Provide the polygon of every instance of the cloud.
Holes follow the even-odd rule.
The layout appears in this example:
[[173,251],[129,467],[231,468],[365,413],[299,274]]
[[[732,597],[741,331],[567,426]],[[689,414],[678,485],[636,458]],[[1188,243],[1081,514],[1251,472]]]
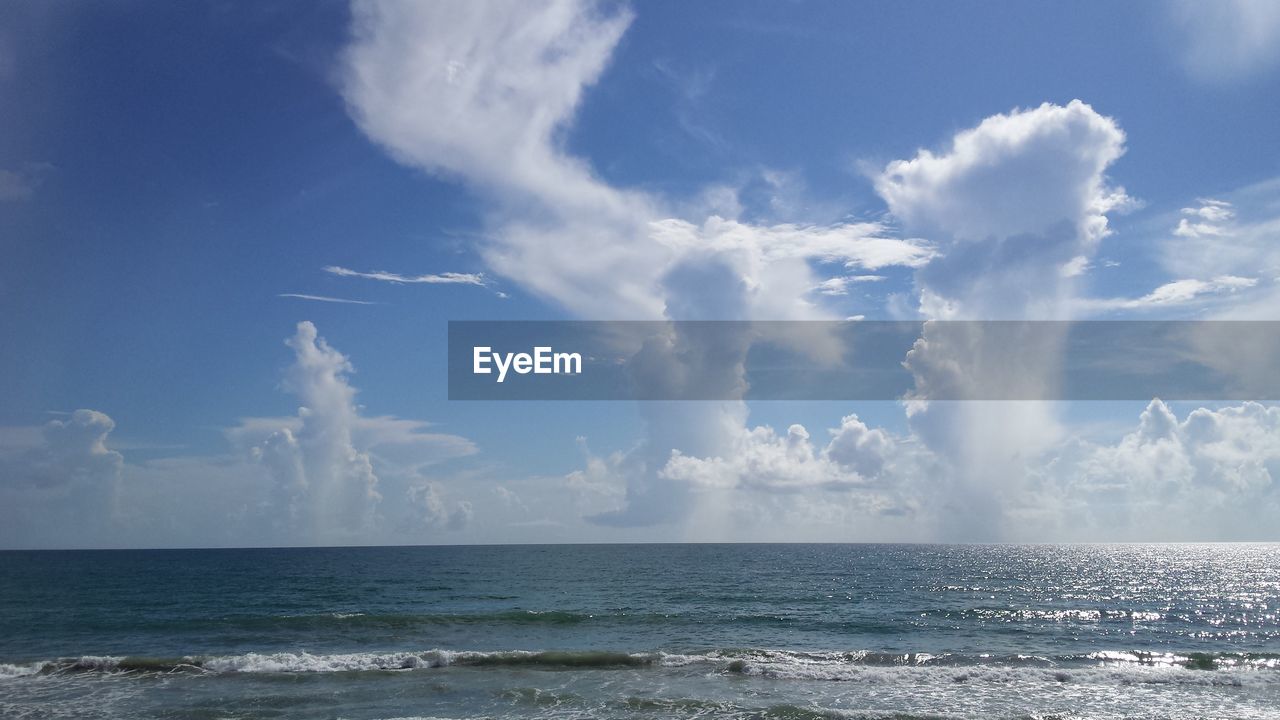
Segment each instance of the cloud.
[[[1105,171],[1124,154],[1125,135],[1116,122],[1077,99],[1063,106],[1048,103],[986,118],[975,127],[958,132],[940,153],[922,149],[913,158],[891,162],[874,178],[876,189],[906,231],[936,245],[939,255],[914,273],[921,313],[926,319],[989,320],[1068,320],[1076,309],[1077,282],[1108,230],[1107,213],[1129,209],[1134,203],[1121,188],[1110,186]],[[908,403],[908,420],[914,435],[937,456],[942,475],[936,503],[948,510],[936,514],[943,536],[998,540],[1004,533],[1006,497],[1025,474],[1025,457],[1046,451],[1060,441],[1064,431],[1050,405],[1035,403],[968,403]],[[974,342],[970,330],[929,323],[906,360],[920,390],[946,385],[952,397],[967,398],[966,387],[992,387],[1012,376],[1034,390],[1059,379],[1064,337],[1042,332],[1024,341],[1007,343],[997,355],[974,356],[987,344]]]
[[367,453],[356,450],[351,438],[358,416],[354,389],[348,384],[347,373],[353,370],[347,358],[320,338],[313,323],[302,321],[286,344],[294,351],[295,359],[286,376],[285,387],[302,401],[296,426],[278,429],[252,450],[253,457],[267,467],[274,479],[277,510],[284,510],[283,522],[290,533],[301,533],[321,542],[349,539],[368,529],[379,501],[378,480]]
[[[30,464],[26,480],[40,486],[62,487],[83,481],[109,483],[118,477],[123,458],[120,454],[106,447],[106,439],[115,427],[115,421],[105,414],[94,410],[80,409],[72,413],[68,418],[51,420],[43,427],[41,447],[26,457]],[[23,474],[18,474],[17,479],[23,479]]]
[[850,285],[862,283],[878,282],[887,279],[882,275],[856,275],[827,278],[812,289],[819,294],[830,296],[843,296],[848,294]]
[[917,284],[925,317],[991,319],[1009,317],[1052,319],[1063,316],[1075,277],[1087,264],[1099,241],[1107,232],[1107,213],[1125,209],[1134,203],[1121,189],[1109,186],[1104,171],[1124,153],[1125,136],[1117,124],[1078,99],[1064,106],[1050,104],[988,117],[975,127],[956,133],[944,152],[920,150],[913,159],[892,161],[874,178],[876,190],[908,232],[936,243],[941,255],[916,273]]
[[413,522],[426,527],[436,527],[455,531],[464,529],[471,521],[474,513],[472,504],[468,501],[460,501],[450,507],[444,499],[442,486],[435,481],[412,485],[408,492],[408,502],[413,512],[411,516]]
[[1242,290],[1255,287],[1258,283],[1257,279],[1228,275],[1220,275],[1208,280],[1184,279],[1173,281],[1160,286],[1144,296],[1130,299],[1119,298],[1111,299],[1086,299],[1078,301],[1077,305],[1082,309],[1096,311],[1119,310],[1146,310],[1167,307],[1185,305],[1212,297],[1232,294]]
[[480,252],[490,269],[577,313],[632,319],[660,317],[662,305],[653,292],[665,261],[660,248],[644,237],[648,220],[656,214],[642,194],[615,189],[598,180],[583,161],[565,154],[559,139],[587,87],[598,79],[631,17],[626,11],[610,13],[584,1],[541,4],[519,2],[442,4],[387,1],[357,3],[353,9],[353,37],[340,68],[343,95],[359,128],[393,157],[408,166],[462,180],[484,194],[497,208]]
[[0,168],[0,202],[23,202],[31,199],[53,169],[53,166],[47,163],[27,163],[17,170]]
[[418,520],[394,522],[390,525],[411,531],[419,526],[462,527],[463,520],[436,521],[441,490],[423,479],[419,473],[429,465],[476,453],[475,445],[460,436],[430,432],[428,423],[391,417],[362,417],[347,375],[353,370],[348,358],[327,344],[311,322],[301,322],[287,344],[294,352],[294,362],[287,372],[284,387],[303,402],[294,418],[247,418],[226,432],[228,439],[268,471],[274,482],[270,518],[285,535],[311,542],[350,541],[381,532],[380,505],[385,494],[404,499]]
[[367,301],[312,295],[291,293],[281,293],[276,297],[300,299],[314,301],[345,304],[366,305],[374,305],[379,303]]
[[1171,229],[1170,234],[1157,236],[1153,242],[1156,261],[1171,275],[1210,284],[1223,277],[1257,279],[1251,287],[1223,288],[1230,293],[1228,302],[1216,303],[1211,316],[1216,319],[1249,320],[1277,319],[1280,300],[1280,248],[1274,240],[1280,233],[1280,208],[1275,200],[1280,194],[1280,179],[1273,178],[1212,198],[1204,198],[1163,219]]
[[1061,272],[1064,277],[1077,277],[1085,274],[1092,268],[1088,257],[1081,255],[1073,258],[1061,266]]
[[1178,0],[1167,8],[1185,65],[1192,77],[1204,81],[1237,81],[1273,69],[1280,61],[1280,7],[1269,0],[1219,0],[1215,2],[1198,2],[1194,0]]
[[831,431],[832,438],[826,447],[815,447],[803,425],[792,424],[783,436],[766,425],[743,431],[731,451],[723,456],[697,458],[675,451],[659,474],[665,478],[689,483],[696,487],[716,489],[740,488],[784,492],[816,487],[833,490],[873,489],[881,485],[888,466],[897,454],[896,443],[884,430],[869,428],[854,415],[844,417],[840,427]]
[[[397,284],[462,284],[482,286],[487,284],[483,274],[475,273],[463,273],[449,272],[437,274],[405,275],[383,271],[361,272],[338,266],[327,266],[322,269],[328,273],[343,277],[352,277],[375,280]],[[308,296],[292,296],[313,299],[321,299]]]
[[[817,537],[829,539],[857,536],[858,528],[878,518],[877,531],[890,534],[906,527],[908,539],[1043,541],[1275,540],[1274,517],[1280,510],[1280,407],[1249,403],[1215,409],[1198,407],[1179,419],[1165,403],[1154,399],[1120,438],[1110,443],[1065,435],[1033,452],[1010,437],[1001,463],[1011,470],[994,492],[976,498],[977,489],[960,485],[951,463],[924,448],[918,436],[896,437],[880,429],[869,428],[855,416],[845,417],[825,446],[816,445],[802,426],[792,425],[784,435],[764,426],[744,433],[731,453],[702,459],[674,452],[663,473],[693,488],[689,501],[697,523],[713,523],[727,512],[734,522],[747,518],[794,535],[807,525],[829,523],[835,512],[845,529]],[[772,497],[796,498],[784,507],[768,499]],[[715,532],[734,533],[733,528],[715,525]],[[1035,418],[1037,410],[1028,404],[1019,404]],[[883,521],[898,518],[906,523],[900,527]],[[978,416],[1007,422],[1008,416]]]
[[[381,2],[356,5],[354,37],[341,66],[343,96],[364,134],[404,165],[460,180],[488,202],[487,229],[477,250],[489,269],[575,315],[603,319],[814,319],[834,316],[828,293],[847,288],[848,279],[818,270],[835,262],[859,272],[899,266],[914,269],[920,312],[925,318],[1060,319],[1080,310],[1077,285],[1091,266],[1111,214],[1132,209],[1137,203],[1107,179],[1107,171],[1124,153],[1125,135],[1116,122],[1078,100],[997,114],[954,136],[945,149],[895,161],[872,179],[902,232],[882,223],[747,222],[738,216],[743,206],[732,189],[714,188],[699,206],[608,183],[564,142],[584,93],[605,75],[613,51],[631,19],[629,11],[582,2],[441,5]],[[818,514],[834,505],[813,495],[843,492],[883,498],[883,512],[927,512],[948,539],[999,537],[1014,530],[1033,462],[1060,447],[1064,433],[1052,410],[1034,404],[911,406],[909,438],[895,438],[851,422],[821,448],[797,425],[784,434],[768,428],[747,429],[745,403],[646,403],[641,408],[646,437],[626,452],[586,457],[584,468],[568,475],[565,485],[589,501],[589,517],[599,524],[632,527],[712,518],[720,502],[738,503],[741,497],[797,497]],[[672,336],[665,347],[651,348],[657,366],[674,361],[673,382],[697,383],[700,362],[739,363],[749,345],[712,346],[706,338]],[[1176,274],[1211,286],[1175,285],[1138,302],[1161,303],[1228,287],[1251,273],[1225,270],[1208,275]],[[1052,375],[1056,347],[1012,348],[1007,363],[1045,363],[1045,377]],[[923,381],[957,349],[933,335],[934,362],[917,365]],[[930,472],[911,475],[898,470],[928,458]],[[1192,222],[1217,221],[1200,214]]]
[[1189,540],[1275,539],[1273,520],[1280,504],[1280,408],[1251,403],[1217,409],[1197,408],[1180,421],[1165,403],[1154,399],[1143,412],[1136,427],[1114,445],[1074,441],[1050,455],[1028,477],[1028,483],[1013,512],[1024,523],[1023,537],[1039,526],[1042,533],[1069,538]]
[[1103,171],[1123,153],[1125,136],[1113,120],[1098,114],[1088,105],[1076,99],[1064,107],[1048,103],[1035,108],[990,116],[973,128],[956,133],[947,150],[937,154],[921,149],[914,159],[892,161],[875,180],[876,188],[896,217],[925,236],[960,242],[977,242],[1043,233],[1062,221],[1084,224],[1080,230],[1095,237],[1106,229],[1105,213],[1128,200],[1121,190],[1106,187]]
[[[351,432],[353,445],[368,455],[375,465],[393,471],[418,471],[428,466],[477,453],[479,449],[468,439],[454,434],[431,432],[432,424],[424,421],[387,416],[368,417],[360,415],[353,422]],[[272,435],[284,429],[297,435],[302,425],[302,417],[242,417],[237,425],[227,429],[224,433],[232,445],[245,453],[263,443]]]
[[220,455],[164,457],[130,461],[108,444],[116,423],[103,412],[81,409],[37,427],[0,428],[0,547],[207,546],[354,544],[428,539],[437,533],[465,528],[474,513],[469,499],[448,499],[448,485],[425,475],[442,464],[478,453],[476,445],[464,437],[441,432],[425,421],[362,414],[348,377],[353,369],[348,359],[322,339],[311,322],[301,322],[286,343],[294,355],[283,385],[302,402],[296,414],[288,417],[247,417],[224,432],[231,451]]
[[[340,68],[343,95],[358,126],[374,142],[407,166],[459,179],[485,198],[491,207],[479,253],[490,270],[578,316],[594,319],[818,319],[838,316],[808,294],[820,281],[813,266],[831,262],[865,270],[925,264],[934,252],[926,243],[895,237],[880,223],[751,223],[721,215],[742,210],[735,192],[719,188],[705,194],[702,206],[611,184],[599,178],[586,161],[567,152],[565,138],[585,91],[603,76],[616,46],[632,19],[629,10],[587,2],[430,4],[387,1],[356,4],[353,37]],[[647,437],[617,462],[616,470],[627,482],[626,500],[611,512],[593,514],[596,522],[631,526],[669,521],[679,516],[688,485],[658,475],[673,449],[695,457],[714,456],[729,447],[742,431],[747,411],[740,401],[696,406],[645,405],[642,409]],[[699,362],[741,364],[750,343],[711,347],[705,338],[675,336],[650,359],[665,375],[690,384],[707,375]],[[765,177],[778,190],[777,177]]]
[[602,190],[583,165],[560,153],[556,136],[580,102],[584,89],[600,77],[619,38],[632,19],[628,11],[607,12],[587,2],[562,2],[536,5],[522,2],[467,3],[447,5],[403,2],[357,2],[353,8],[353,41],[348,47],[342,69],[342,88],[352,115],[365,133],[406,164],[457,175],[472,181],[560,199],[572,198],[585,191],[594,201]]
[[1229,202],[1220,200],[1203,198],[1198,201],[1200,206],[1183,208],[1181,212],[1184,216],[1174,230],[1174,235],[1184,237],[1220,236],[1224,234],[1224,225],[1235,218],[1234,206]]
[[792,259],[809,259],[825,262],[841,262],[848,268],[874,270],[894,266],[913,268],[924,266],[935,254],[925,243],[890,236],[887,228],[881,223],[843,223],[830,226],[816,226],[787,223],[770,226],[751,225],[713,215],[700,226],[682,220],[670,219],[653,222],[653,236],[663,245],[684,254],[694,251],[714,253],[747,252],[757,256],[762,265]]
[[99,411],[80,408],[63,419],[52,420],[37,430],[33,428],[0,433],[0,543],[9,547],[30,545],[33,538],[43,538],[47,544],[83,545],[112,531],[117,515],[117,493],[124,461],[121,454],[107,447],[107,438],[116,426],[111,417]]
[[[930,253],[923,245],[889,236],[875,223],[847,223],[824,227],[798,224],[752,225],[687,208],[679,213],[663,198],[603,182],[584,160],[566,153],[562,139],[587,88],[599,80],[632,15],[626,10],[611,11],[591,2],[430,4],[370,1],[356,5],[353,39],[342,64],[343,92],[353,117],[366,135],[403,164],[459,178],[481,192],[495,208],[479,253],[492,270],[578,315],[601,319],[655,319],[670,315],[673,290],[666,282],[686,261],[701,265],[713,254],[732,256],[722,262],[761,298],[797,297],[817,283],[807,261],[847,260],[854,266],[872,269],[894,264],[919,265]],[[782,318],[815,314],[797,302],[786,302]],[[718,207],[738,206],[735,199]]]

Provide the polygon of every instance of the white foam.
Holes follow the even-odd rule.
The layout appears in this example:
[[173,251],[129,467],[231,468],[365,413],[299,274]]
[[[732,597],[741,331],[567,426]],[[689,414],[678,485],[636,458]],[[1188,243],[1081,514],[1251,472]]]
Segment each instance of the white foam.
[[201,660],[190,658],[192,662],[199,662],[204,669],[215,672],[269,673],[340,672],[379,670],[397,670],[447,666],[456,654],[438,650],[423,652],[323,654],[299,653],[272,653],[268,654],[250,653],[242,655],[214,657]]
[[7,679],[27,676],[39,674],[46,667],[46,663],[42,662],[36,662],[27,664],[8,664],[0,663],[0,679]]

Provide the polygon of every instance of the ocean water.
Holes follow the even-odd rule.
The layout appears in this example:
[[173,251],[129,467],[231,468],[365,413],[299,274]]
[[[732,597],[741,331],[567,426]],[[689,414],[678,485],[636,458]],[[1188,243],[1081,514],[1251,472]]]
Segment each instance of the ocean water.
[[959,545],[650,545],[130,551],[0,552],[0,717],[7,718],[1017,718],[1280,718],[1280,545],[1198,545],[963,546]]

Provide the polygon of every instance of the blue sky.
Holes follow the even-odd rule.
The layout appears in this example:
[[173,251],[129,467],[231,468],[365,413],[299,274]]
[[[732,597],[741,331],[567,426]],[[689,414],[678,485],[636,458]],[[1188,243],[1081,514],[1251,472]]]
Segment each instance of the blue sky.
[[[1047,195],[1037,180],[1068,159],[1099,153],[1099,169],[1082,176],[1115,202],[1080,219],[1105,218],[1106,231],[1082,229],[1070,287],[1037,302],[1055,317],[1266,317],[1280,270],[1275,234],[1280,211],[1280,16],[1266,3],[635,3],[469,10],[452,5],[145,3],[5,6],[0,13],[0,467],[13,512],[37,520],[0,538],[7,545],[57,545],[59,523],[84,524],[75,497],[83,476],[104,472],[120,510],[71,544],[192,544],[552,540],[749,539],[752,522],[774,528],[768,537],[818,539],[974,539],[973,529],[937,520],[1008,489],[974,491],[962,473],[943,484],[965,497],[936,507],[909,480],[870,477],[852,500],[826,480],[783,482],[719,473],[704,494],[709,465],[665,474],[655,465],[675,451],[645,429],[669,421],[631,405],[448,403],[443,364],[447,320],[613,318],[677,306],[677,289],[644,282],[728,242],[703,223],[720,216],[760,243],[734,272],[765,290],[738,309],[755,318],[798,302],[816,317],[937,317],[925,296],[933,292],[974,318],[1024,296],[954,289],[950,280],[992,269],[958,262],[967,240],[947,228],[1009,226],[972,199],[988,197],[921,170],[894,192],[887,168],[926,149],[950,162],[960,134],[981,127],[1006,140],[1021,117],[1038,132],[1059,122],[1075,147],[1020,150],[963,167],[995,167],[999,181]],[[359,388],[340,414],[351,456],[366,457],[377,496],[369,520],[335,535],[283,524],[279,485],[245,419],[297,418],[307,383],[287,381],[300,362],[298,323],[306,321],[356,369],[348,378],[324,345],[325,385]],[[1059,408],[1045,437],[1023,438],[1038,453],[1102,434],[1106,438],[1044,505],[1089,516],[1059,516],[1053,538],[1162,539],[1156,529],[1116,525],[1147,500],[1099,500],[1098,453],[1122,452],[1146,404]],[[906,475],[948,476],[948,454],[900,404],[765,404],[724,410],[746,434],[701,459],[744,457],[790,443],[789,426],[805,426],[820,465],[846,414],[929,454],[891,461]],[[1262,496],[1222,500],[1222,517],[1191,529],[1192,539],[1265,534],[1277,501],[1270,481],[1276,444],[1263,423],[1245,455],[1267,475],[1240,482]],[[825,226],[894,242],[891,260],[801,254],[798,267],[774,259]],[[360,442],[360,417],[421,420],[422,456],[398,465]],[[661,219],[689,223],[695,246],[673,261],[667,245],[645,255],[627,233]],[[476,83],[515,83],[496,112],[444,91]],[[396,283],[324,271],[327,266],[411,276],[474,275],[477,282]],[[1034,537],[1034,493],[1021,507],[999,507],[1010,540]],[[827,296],[795,282],[840,279],[842,262],[871,279]],[[1205,459],[1181,436],[1187,498],[1197,498]],[[83,426],[90,444],[77,459],[58,455],[57,434]],[[178,530],[201,503],[241,519]],[[718,530],[680,508],[688,504],[733,508]],[[672,512],[631,512],[650,489]],[[961,211],[927,204],[948,191],[972,203]],[[929,269],[902,254],[926,247],[938,252]],[[764,236],[784,223],[802,229],[800,240]],[[432,65],[440,52],[492,51]],[[446,80],[417,82],[415,73],[447,72]],[[401,506],[422,510],[412,523],[399,518]],[[1014,118],[1004,130],[983,122],[995,116]],[[1018,483],[1044,474],[1019,466]],[[1196,408],[1174,406],[1178,423]]]

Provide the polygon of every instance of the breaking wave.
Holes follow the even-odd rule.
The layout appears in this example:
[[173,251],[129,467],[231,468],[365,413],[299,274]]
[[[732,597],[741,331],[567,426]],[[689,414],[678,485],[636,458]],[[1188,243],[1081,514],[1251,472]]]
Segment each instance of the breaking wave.
[[306,651],[164,658],[116,656],[85,656],[0,665],[0,679],[93,673],[124,674],[190,673],[195,674],[267,673],[326,673],[407,671],[457,667],[467,668],[622,669],[667,668],[710,674],[757,676],[780,679],[891,683],[905,672],[943,673],[952,682],[1008,682],[1016,680],[1040,680],[1057,683],[1082,682],[1113,682],[1123,684],[1163,683],[1209,685],[1240,685],[1257,682],[1280,683],[1280,655],[1247,653],[1178,654],[1131,651],[1106,651],[1062,656],[853,652],[806,652],[757,649],[726,649],[692,653],[585,651],[459,651],[436,649],[422,651],[313,654]]

